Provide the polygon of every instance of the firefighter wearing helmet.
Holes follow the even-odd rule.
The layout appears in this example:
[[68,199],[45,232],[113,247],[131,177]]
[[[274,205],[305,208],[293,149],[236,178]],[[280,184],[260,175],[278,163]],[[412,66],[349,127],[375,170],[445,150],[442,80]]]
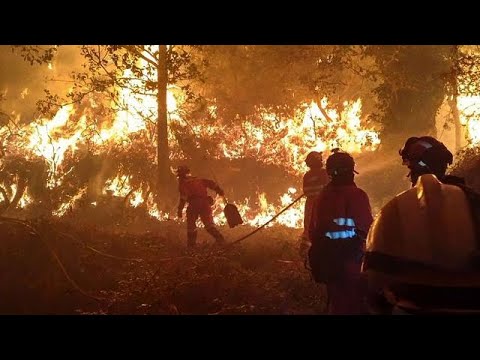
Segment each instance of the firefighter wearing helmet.
[[354,177],[356,172],[354,159],[347,153],[334,149],[326,162],[326,168],[330,181],[321,191],[313,206],[313,213],[309,228],[310,236],[312,243],[308,253],[310,268],[315,281],[326,284],[329,298],[329,306],[328,313],[333,314],[366,314],[365,299],[365,285],[360,272],[362,258],[364,250],[364,243],[366,235],[373,220],[368,195],[354,183]]
[[446,175],[447,166],[453,162],[453,155],[443,144],[434,138],[425,136],[409,138],[400,152],[403,162],[410,170],[409,176],[412,182],[412,188],[398,195],[384,206],[374,222],[368,236],[365,256],[362,271],[367,275],[369,283],[369,300],[371,312],[383,314],[433,314],[437,313],[478,312],[480,308],[480,268],[479,264],[480,226],[480,195],[464,185],[463,179],[453,176]]
[[410,137],[406,142],[402,149],[399,150],[399,154],[402,158],[403,164],[408,167],[410,171],[408,175],[413,187],[421,175],[428,174],[432,174],[436,176],[439,181],[446,182],[464,183],[462,179],[446,175],[446,171],[448,167],[453,161],[453,156],[443,143],[430,136],[424,136],[422,137]]
[[190,173],[190,169],[186,166],[179,166],[177,169],[177,176],[179,180],[179,188],[180,198],[177,215],[181,218],[186,203],[189,203],[186,211],[187,221],[187,247],[196,247],[197,231],[196,222],[199,216],[207,232],[214,237],[217,243],[224,243],[224,237],[216,228],[213,219],[212,209],[213,199],[208,194],[207,189],[213,189],[219,196],[224,196],[224,192],[217,183],[212,180],[194,177]]
[[312,151],[305,157],[305,162],[309,169],[303,176],[303,193],[306,197],[306,200],[304,210],[304,231],[300,239],[300,252],[303,257],[311,244],[309,238],[309,226],[312,214],[313,204],[323,188],[328,181],[328,176],[323,164],[322,152]]

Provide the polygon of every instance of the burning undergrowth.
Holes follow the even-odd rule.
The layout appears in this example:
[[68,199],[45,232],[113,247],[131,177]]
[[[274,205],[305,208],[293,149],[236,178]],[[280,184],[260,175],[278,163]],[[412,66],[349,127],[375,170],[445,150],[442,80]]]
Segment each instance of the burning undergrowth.
[[[172,172],[169,196],[163,198],[158,187],[157,130],[157,89],[133,87],[115,88],[120,97],[111,103],[92,92],[80,102],[64,106],[51,116],[37,118],[29,122],[14,112],[0,115],[0,214],[0,226],[1,242],[0,253],[2,298],[0,313],[180,314],[323,313],[325,305],[324,291],[312,282],[297,251],[297,241],[303,225],[303,199],[265,229],[225,253],[214,247],[204,229],[199,232],[200,248],[195,252],[186,251],[186,226],[175,218],[177,194]],[[167,91],[168,133],[168,158],[172,166],[188,164],[194,175],[217,180],[230,201],[237,205],[245,223],[233,229],[226,228],[222,200],[217,197],[214,207],[215,221],[229,243],[240,238],[268,220],[300,195],[306,155],[313,150],[322,151],[325,159],[335,146],[352,153],[357,163],[357,184],[369,194],[374,214],[393,196],[409,187],[405,168],[400,165],[397,152],[385,147],[385,139],[380,140],[379,131],[362,112],[362,100],[357,98],[331,104],[327,97],[299,105],[289,113],[258,107],[254,114],[224,118],[218,115],[215,99],[202,99],[201,104],[191,103],[178,87],[170,86]],[[461,154],[453,170],[479,190],[478,148],[472,147]],[[459,97],[460,120],[473,144],[478,144],[478,111],[472,110],[479,99],[471,97]],[[122,75],[126,78],[143,77],[140,64],[135,74],[128,70]],[[140,84],[146,78],[131,80]],[[155,70],[147,75],[157,78]]]
[[[175,213],[174,194],[166,201],[158,202],[155,124],[139,113],[118,112],[112,117],[108,117],[93,97],[84,100],[80,106],[66,106],[60,109],[52,119],[41,119],[30,124],[9,123],[0,129],[3,152],[1,162],[0,197],[6,214],[30,216],[49,216],[61,217],[75,209],[96,207],[103,211],[113,211],[119,204],[141,210],[148,216],[161,220],[170,219]],[[306,104],[290,119],[283,119],[259,110],[258,117],[227,125],[220,120],[213,122],[208,118],[191,123],[175,95],[169,91],[169,125],[170,159],[173,165],[187,162],[196,175],[217,179],[225,190],[230,201],[234,201],[249,224],[260,225],[301,193],[301,178],[306,168],[303,161],[308,152],[315,149],[322,151],[338,146],[355,153],[374,150],[379,143],[376,131],[364,129],[360,121],[361,101],[345,102],[342,111],[330,110],[326,98],[319,104]],[[303,207],[301,202],[279,219],[280,223],[292,227],[302,227]],[[222,204],[217,202],[216,221],[222,223]],[[214,106],[211,111],[214,118]]]
[[[63,107],[51,118],[41,118],[26,124],[13,116],[0,127],[0,215],[28,220],[40,237],[21,224],[6,220],[2,223],[2,234],[8,235],[2,245],[2,257],[14,256],[6,264],[2,285],[17,284],[1,312],[12,313],[276,313],[322,313],[325,304],[322,291],[314,286],[297,252],[297,241],[303,222],[303,200],[276,219],[275,226],[261,231],[227,253],[222,253],[210,246],[210,240],[204,231],[200,231],[201,248],[194,254],[185,250],[185,225],[175,219],[177,195],[174,183],[168,200],[159,198],[156,137],[155,108],[123,92],[123,101],[131,105],[132,111],[109,112],[94,96],[86,97],[82,103]],[[261,108],[254,117],[235,122],[216,118],[214,101],[209,106],[209,117],[192,117],[182,99],[170,89],[167,100],[169,116],[169,156],[172,166],[187,163],[195,175],[216,179],[224,189],[229,200],[237,205],[246,224],[233,229],[219,227],[229,242],[236,240],[265,222],[300,195],[305,155],[312,150],[327,151],[335,146],[357,154],[374,150],[380,142],[377,132],[361,121],[361,99],[330,106],[327,99],[304,105],[288,118],[281,118]],[[216,224],[226,224],[222,212],[224,204],[217,197],[214,212]],[[32,290],[22,304],[14,302],[27,283]],[[80,292],[68,279],[65,272],[87,293],[103,299],[99,302]],[[118,258],[139,258],[140,262],[124,260]],[[52,254],[58,254],[64,270]]]

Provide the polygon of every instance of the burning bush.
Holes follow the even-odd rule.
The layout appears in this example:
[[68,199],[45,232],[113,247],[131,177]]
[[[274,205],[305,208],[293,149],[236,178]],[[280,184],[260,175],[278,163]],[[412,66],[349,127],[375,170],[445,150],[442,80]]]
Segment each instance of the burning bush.
[[[24,208],[24,216],[54,215],[63,217],[69,210],[101,205],[116,197],[127,207],[147,208],[145,213],[160,220],[170,218],[176,199],[173,193],[158,207],[157,165],[155,139],[155,125],[137,109],[139,105],[147,106],[144,111],[152,109],[128,92],[123,92],[123,101],[134,103],[136,112],[120,111],[116,114],[104,112],[93,95],[84,99],[80,104],[62,107],[52,119],[44,119],[22,126],[0,128],[0,135],[5,152],[1,162],[3,177],[0,181],[4,209]],[[373,150],[380,143],[376,131],[363,129],[360,121],[361,101],[343,103],[343,111],[330,110],[325,98],[320,105],[313,103],[300,109],[292,119],[283,119],[260,109],[257,115],[245,120],[232,123],[215,117],[214,105],[209,106],[210,117],[200,118],[193,124],[186,120],[191,116],[186,103],[178,103],[173,93],[169,93],[170,134],[170,158],[173,163],[188,161],[196,175],[217,178],[227,192],[229,199],[236,202],[250,223],[257,224],[283,207],[293,194],[299,194],[302,174],[306,169],[303,159],[310,150],[341,146],[350,151]],[[279,220],[290,226],[301,226],[302,204],[300,204]],[[219,208],[217,220],[222,221]]]

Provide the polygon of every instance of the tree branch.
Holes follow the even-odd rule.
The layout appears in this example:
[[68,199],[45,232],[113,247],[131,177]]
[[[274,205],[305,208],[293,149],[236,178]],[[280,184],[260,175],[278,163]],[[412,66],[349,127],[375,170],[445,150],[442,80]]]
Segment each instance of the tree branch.
[[17,186],[16,192],[12,200],[9,204],[9,206],[4,210],[6,211],[10,209],[11,208],[15,208],[22,197],[25,191],[26,187],[26,181],[20,178],[18,183]]
[[[143,51],[144,51],[149,55],[152,57],[153,61],[155,61],[156,57],[154,53],[153,53],[148,49],[144,47],[143,46]],[[158,54],[158,51],[157,52]]]
[[140,51],[134,46],[123,46],[125,49],[137,55],[149,63],[156,68],[157,66],[158,68],[158,63],[147,57]]
[[1,213],[2,213],[8,209],[10,205],[10,201],[7,194],[5,189],[1,186],[0,187],[0,192],[2,195],[4,199],[4,207],[2,211],[1,209]]
[[323,108],[321,105],[321,99],[317,104],[322,114],[328,121],[333,123],[334,122],[331,118]]
[[96,91],[95,89],[91,89],[86,92],[82,93],[79,93],[79,98],[76,100],[72,100],[71,102],[67,103],[60,104],[47,101],[46,102],[47,104],[57,106],[62,107],[75,104],[78,103],[80,103],[87,95]]

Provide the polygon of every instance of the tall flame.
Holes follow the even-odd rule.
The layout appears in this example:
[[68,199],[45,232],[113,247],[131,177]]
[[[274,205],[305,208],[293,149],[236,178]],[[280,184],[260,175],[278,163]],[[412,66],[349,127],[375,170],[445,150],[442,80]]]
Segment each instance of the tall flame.
[[470,146],[477,146],[480,142],[480,96],[459,96],[457,100],[458,107],[460,114],[460,123],[466,128],[467,138],[470,142]]
[[[186,132],[192,131],[200,138],[219,138],[217,158],[234,158],[253,157],[267,164],[275,164],[300,177],[306,169],[304,158],[311,150],[326,151],[336,146],[353,153],[375,150],[380,142],[378,134],[374,129],[366,127],[361,118],[362,100],[344,101],[343,109],[339,112],[331,107],[326,97],[318,104],[314,102],[303,105],[292,118],[279,120],[272,114],[260,111],[259,119],[238,124],[224,124],[218,119],[215,105],[210,105],[208,109],[210,116],[218,121],[190,124],[182,117],[181,110],[186,96],[177,88],[169,86],[167,96],[168,121],[184,128]],[[94,153],[107,152],[114,145],[129,141],[134,134],[147,134],[150,122],[154,123],[157,118],[157,104],[154,90],[145,95],[136,93],[131,88],[123,88],[118,90],[120,95],[118,103],[111,103],[112,108],[119,109],[114,118],[99,118],[93,110],[98,107],[93,98],[89,98],[89,107],[83,109],[70,105],[60,108],[52,119],[40,119],[21,128],[20,138],[9,142],[9,148],[19,148],[26,158],[43,158],[49,167],[48,186],[52,190],[63,185],[65,177],[71,169],[64,169],[63,164],[67,154],[73,155],[81,148],[93,149]],[[175,215],[159,211],[152,194],[133,187],[131,174],[119,173],[107,180],[103,185],[103,195],[124,198],[129,196],[125,204],[134,208],[145,207],[150,215],[159,220],[171,218]],[[298,190],[286,184],[284,194],[274,203],[269,203],[265,191],[235,203],[247,224],[254,226],[262,225],[300,194]],[[303,226],[303,213],[304,199],[278,217],[277,222],[286,226],[299,228]],[[53,216],[62,216],[89,192],[83,187],[54,211]],[[219,223],[226,224],[222,202],[218,198],[215,207],[215,220]],[[169,132],[173,153],[182,155],[173,132]],[[33,200],[26,190],[18,207],[27,207]],[[129,69],[124,72],[125,78],[134,78]],[[132,85],[140,85],[140,80],[132,80]],[[0,136],[7,130],[0,129]],[[142,59],[139,65],[146,65]]]

